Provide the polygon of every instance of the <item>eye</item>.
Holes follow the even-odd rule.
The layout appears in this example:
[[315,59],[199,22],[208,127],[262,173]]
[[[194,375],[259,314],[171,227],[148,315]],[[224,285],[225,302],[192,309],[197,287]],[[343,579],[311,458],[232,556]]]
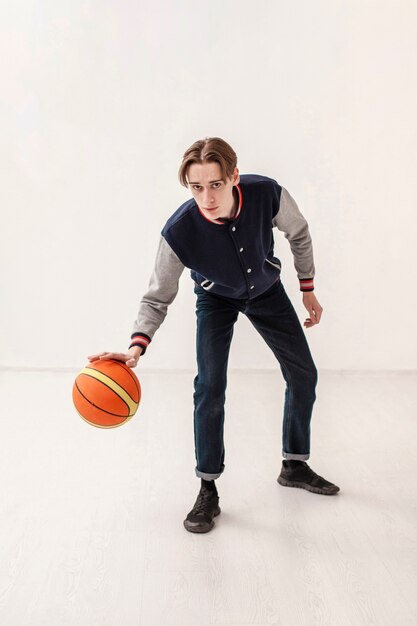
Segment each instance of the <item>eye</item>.
[[199,185],[193,185],[192,188],[196,190],[198,190],[199,189]]
[[216,182],[218,183],[214,183],[213,186],[215,189],[216,189],[221,186],[221,182]]

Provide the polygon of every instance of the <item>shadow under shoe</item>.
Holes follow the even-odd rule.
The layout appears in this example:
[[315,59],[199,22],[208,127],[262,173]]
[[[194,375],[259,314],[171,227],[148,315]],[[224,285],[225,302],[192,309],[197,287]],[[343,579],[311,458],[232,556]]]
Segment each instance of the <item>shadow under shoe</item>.
[[198,533],[204,533],[210,531],[214,525],[214,517],[220,514],[221,510],[219,506],[219,498],[217,493],[202,486],[196,500],[193,508],[188,514],[183,523],[187,531]]
[[282,486],[302,488],[314,493],[325,495],[334,495],[340,491],[339,487],[316,474],[304,461],[300,461],[294,466],[285,459],[282,463],[282,469],[277,481]]

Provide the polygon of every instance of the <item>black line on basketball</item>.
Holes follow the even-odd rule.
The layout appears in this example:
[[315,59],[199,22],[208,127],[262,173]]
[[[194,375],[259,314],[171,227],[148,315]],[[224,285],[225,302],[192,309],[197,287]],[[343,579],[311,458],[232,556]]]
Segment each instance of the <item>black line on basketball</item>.
[[[109,412],[94,403],[88,398],[84,395],[78,386],[77,382],[75,382],[77,389],[82,397],[90,404],[101,411],[108,414],[116,417],[125,418],[129,416],[130,414],[130,409],[126,402],[119,396],[118,397],[124,402],[128,409],[129,415],[125,416]],[[99,380],[94,377],[92,377],[84,373],[83,375],[86,375],[97,380]],[[103,381],[98,381],[101,382]]]
[[131,372],[129,367],[125,365],[125,363],[119,360],[115,359],[118,363],[123,363],[127,369],[127,373],[129,374],[133,381],[137,390],[139,399],[140,399],[141,391],[137,381],[133,375],[133,373]]

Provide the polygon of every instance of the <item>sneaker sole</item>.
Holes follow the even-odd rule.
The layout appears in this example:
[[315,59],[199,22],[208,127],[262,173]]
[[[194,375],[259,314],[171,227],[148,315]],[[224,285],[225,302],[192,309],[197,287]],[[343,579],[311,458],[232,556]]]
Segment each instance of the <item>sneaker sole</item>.
[[[198,524],[190,522],[186,519],[183,523],[186,530],[190,532],[197,533],[205,533],[210,531],[215,525],[214,520],[209,524]],[[219,506],[218,508],[214,513],[214,517],[218,516],[222,512]]]
[[301,488],[311,492],[323,495],[335,495],[339,492],[340,488],[336,486],[333,488],[329,488],[328,490],[324,490],[316,487],[311,486],[310,484],[296,481],[290,481],[280,476],[276,479],[278,483],[283,486],[290,487]]

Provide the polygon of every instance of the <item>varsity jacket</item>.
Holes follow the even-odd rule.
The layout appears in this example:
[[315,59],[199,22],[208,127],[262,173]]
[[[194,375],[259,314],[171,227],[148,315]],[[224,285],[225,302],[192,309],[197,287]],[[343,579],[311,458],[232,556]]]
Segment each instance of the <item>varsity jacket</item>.
[[301,291],[313,291],[315,271],[312,244],[307,222],[289,192],[274,179],[262,175],[248,174],[240,176],[240,182],[232,190],[238,194],[238,206],[235,216],[231,220],[209,219],[204,215],[193,198],[182,204],[168,220],[162,230],[154,267],[147,291],[140,302],[138,314],[133,326],[129,348],[135,345],[141,346],[144,354],[155,333],[164,320],[169,306],[176,296],[180,277],[185,267],[189,269],[191,277],[195,284],[212,294],[239,299],[253,299],[269,289],[280,278],[281,262],[274,254],[273,226],[283,231],[290,244]]

